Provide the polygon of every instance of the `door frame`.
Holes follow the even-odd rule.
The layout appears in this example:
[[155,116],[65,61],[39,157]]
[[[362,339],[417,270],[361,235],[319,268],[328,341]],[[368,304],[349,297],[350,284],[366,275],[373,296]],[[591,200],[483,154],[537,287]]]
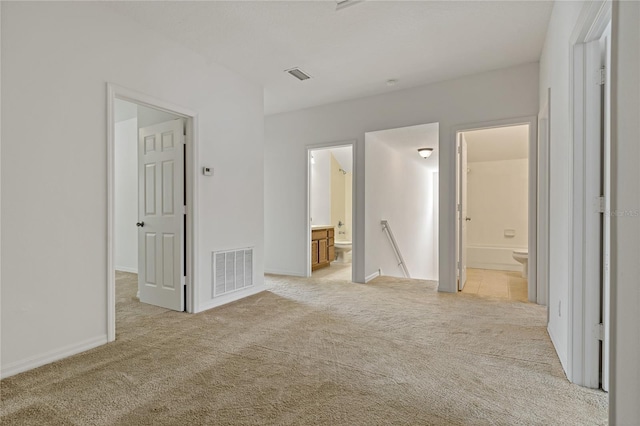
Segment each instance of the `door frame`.
[[594,190],[584,178],[591,168],[590,160],[592,156],[589,149],[593,149],[594,129],[588,125],[593,114],[600,114],[600,108],[595,111],[587,94],[586,85],[594,73],[587,68],[587,43],[601,38],[611,20],[612,12],[612,5],[610,1],[597,0],[585,5],[570,37],[569,84],[570,121],[569,184],[570,201],[569,206],[569,260],[568,337],[567,376],[571,382],[591,388],[599,388],[600,367],[599,330],[596,325],[600,323],[600,285],[596,286],[592,280],[588,280],[590,260],[585,257],[594,251],[585,249],[587,244],[592,242],[593,236],[586,231],[588,213],[593,207],[590,195]]
[[[463,262],[463,256],[465,261],[468,257],[465,251],[466,246],[462,243],[469,241],[465,239],[463,231],[467,217],[466,214],[463,219],[463,211],[461,207],[464,206],[463,199],[466,199],[468,204],[468,181],[466,177],[463,182],[463,176],[468,172],[461,168],[464,160],[467,160],[465,165],[468,170],[468,151],[463,158],[463,152],[469,148],[463,132],[458,132],[456,142],[456,240],[457,281],[457,290],[461,292],[466,284],[467,275],[466,272],[466,262]],[[468,216],[468,206],[466,206],[466,213]],[[463,190],[466,185],[466,191]]]
[[112,83],[107,83],[107,310],[107,339],[110,343],[115,340],[116,315],[115,304],[115,238],[114,234],[115,218],[115,100],[120,99],[176,115],[185,119],[186,132],[185,141],[186,145],[185,162],[187,215],[186,220],[186,232],[184,236],[187,240],[185,256],[187,269],[185,309],[189,313],[193,313],[198,303],[198,295],[195,289],[197,265],[198,193],[197,183],[198,135],[198,114],[194,111]]
[[536,278],[537,286],[537,303],[543,305],[547,305],[547,325],[549,321],[550,315],[548,300],[549,291],[550,215],[550,125],[551,101],[551,89],[547,88],[545,95],[545,99],[542,99],[542,107],[538,114],[538,145],[537,149],[538,161],[538,185],[537,214],[537,274]]
[[[345,147],[352,147],[352,247],[352,258],[356,259],[356,253],[360,253],[360,248],[358,242],[356,220],[357,216],[356,197],[357,193],[356,186],[357,165],[356,158],[356,140],[348,140],[308,145],[306,147],[306,166],[307,170],[306,177],[306,191],[305,222],[306,248],[306,264],[303,269],[306,277],[312,277],[311,262],[311,220],[310,215],[311,193],[311,155],[312,151],[326,149]],[[352,261],[352,274],[351,281],[356,283],[356,270],[355,265]]]
[[[538,186],[537,118],[536,116],[525,116],[456,126],[452,128],[451,138],[457,150],[460,133],[476,130],[524,125],[529,125],[528,170],[528,278],[528,300],[533,303],[537,303],[538,299],[537,276],[537,242],[540,237],[538,234],[539,230],[537,226],[537,197],[548,197],[547,188]],[[456,243],[459,233],[460,222],[457,216],[457,206],[459,200],[456,194],[454,214],[456,214],[453,247],[457,247]],[[457,265],[459,253],[455,253],[453,264],[456,277],[460,276],[462,265]],[[460,171],[460,164],[456,160],[455,169],[456,176]],[[459,186],[460,182],[456,179],[457,194],[461,192]],[[543,289],[547,295],[549,289]]]

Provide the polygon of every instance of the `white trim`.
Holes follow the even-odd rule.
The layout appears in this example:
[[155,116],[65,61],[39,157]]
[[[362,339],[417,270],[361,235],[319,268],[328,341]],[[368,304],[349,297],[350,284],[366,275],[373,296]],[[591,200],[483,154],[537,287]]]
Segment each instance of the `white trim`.
[[503,263],[495,263],[479,262],[475,262],[467,260],[467,268],[476,269],[495,270],[500,271],[519,272],[521,273],[523,269],[521,265],[515,265]]
[[114,268],[116,272],[117,271],[131,273],[137,274],[138,273],[138,269],[137,268],[123,267],[119,266],[115,266]]
[[89,350],[107,343],[107,336],[103,335],[97,337],[91,338],[78,343],[73,344],[49,351],[45,353],[22,360],[11,363],[2,368],[0,375],[2,379],[54,362]]
[[265,291],[264,285],[253,285],[255,286],[248,287],[247,290],[241,289],[243,290],[236,291],[220,296],[215,299],[208,301],[197,307],[194,313],[198,313],[224,305],[259,293]]
[[275,269],[265,269],[264,274],[289,276],[303,277],[307,277],[306,273],[301,273],[297,271],[291,271]]
[[[454,126],[451,130],[451,141],[454,146],[458,147],[458,133],[484,129],[506,127],[518,125],[529,125],[529,157],[528,220],[528,297],[529,301],[535,303],[537,299],[537,213],[538,184],[537,179],[537,116],[527,116]],[[450,222],[454,229],[452,234],[454,239],[448,243],[453,244],[454,255],[450,259],[447,266],[451,277],[458,277],[457,267],[456,240],[458,224],[458,220],[454,220]],[[457,212],[456,204],[458,203],[456,191],[452,191],[453,195],[452,212]],[[459,163],[455,161],[454,173],[459,173]],[[452,292],[448,289],[441,290],[439,285],[439,291]],[[459,185],[459,181],[455,180],[455,186]],[[453,279],[456,284],[457,279]]]
[[595,288],[592,280],[585,279],[589,274],[585,250],[588,236],[586,215],[591,203],[587,192],[591,188],[585,179],[589,168],[587,161],[590,156],[587,143],[592,131],[589,127],[590,117],[588,106],[592,101],[587,95],[586,85],[591,82],[587,68],[587,53],[586,43],[600,39],[611,19],[612,6],[610,1],[592,1],[585,4],[570,38],[569,60],[570,118],[569,177],[569,236],[568,307],[567,364],[565,370],[570,381],[580,385],[595,388],[599,388],[599,343],[593,334],[593,325],[600,322],[600,289],[598,284]]
[[[549,227],[550,223],[550,155],[550,123],[551,101],[551,89],[548,87],[545,102],[538,115],[538,181],[537,204],[538,211],[537,220],[537,303],[542,305],[548,305],[549,283],[549,263],[550,241]],[[547,323],[549,319],[549,307],[547,306]],[[545,135],[540,135],[542,130]]]
[[381,276],[381,271],[379,268],[377,271],[365,277],[365,283],[367,283],[376,278],[380,276]]
[[[0,154],[2,151],[1,147],[2,133],[1,129],[2,125],[1,101],[0,104]],[[0,7],[0,46],[2,45],[1,41],[2,35],[1,26],[2,18],[1,14],[2,7]],[[0,94],[2,93],[1,86],[1,80],[2,82],[1,73],[2,68],[1,64],[2,60],[0,54]],[[0,316],[0,343],[1,341],[2,328],[1,323],[1,314]],[[1,204],[2,204],[1,199],[2,199],[0,195],[0,212],[2,211]],[[1,350],[0,352],[0,365],[2,365],[1,358],[2,360]],[[0,246],[0,259],[2,258],[1,253],[1,243]],[[1,268],[0,266],[0,278],[2,277]],[[1,278],[0,279],[0,288],[2,288],[1,282]],[[0,180],[0,188],[2,187],[1,182],[1,177]],[[0,297],[0,306],[2,306],[1,301],[1,296]],[[1,240],[1,228],[0,231],[0,242]],[[0,166],[1,164],[1,153],[0,155]],[[0,216],[0,225],[2,222]],[[0,172],[0,176],[2,176],[1,170]],[[1,292],[0,290],[0,296]],[[0,375],[1,378],[1,372]]]
[[[306,148],[306,166],[307,170],[306,177],[306,198],[305,215],[306,255],[306,264],[304,265],[305,277],[312,277],[311,264],[311,228],[310,213],[311,191],[311,152],[317,150],[344,147],[352,147],[352,233],[353,257],[359,256],[364,249],[358,242],[357,218],[359,211],[356,204],[358,191],[357,166],[357,145],[356,140],[349,140],[307,145]],[[352,266],[352,282],[357,282],[357,268],[354,262]]]
[[107,83],[107,210],[107,341],[115,341],[115,270],[114,261],[115,257],[114,230],[115,207],[114,203],[115,185],[115,159],[114,155],[115,139],[114,133],[115,119],[115,98],[125,100],[140,105],[160,110],[180,116],[186,119],[186,151],[185,160],[186,164],[187,186],[186,200],[187,204],[187,231],[186,235],[188,242],[186,257],[187,267],[187,278],[186,282],[187,296],[185,302],[187,312],[193,313],[198,305],[198,293],[195,289],[197,283],[198,259],[197,253],[198,241],[198,170],[197,166],[198,152],[198,114],[193,110],[158,99],[111,83]]

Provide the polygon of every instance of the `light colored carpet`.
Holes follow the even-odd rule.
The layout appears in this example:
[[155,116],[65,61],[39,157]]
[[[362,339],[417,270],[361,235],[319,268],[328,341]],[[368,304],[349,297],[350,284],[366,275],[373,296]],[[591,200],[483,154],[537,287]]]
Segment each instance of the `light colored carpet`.
[[544,328],[545,308],[530,304],[463,294],[438,294],[433,283],[381,277],[364,286],[341,280],[302,279],[279,276],[267,276],[269,291],[195,316],[139,304],[135,298],[135,275],[119,273],[117,281],[117,342],[1,381],[1,425],[10,425],[356,425],[487,425],[586,425],[606,423],[607,399],[604,393],[568,384]]

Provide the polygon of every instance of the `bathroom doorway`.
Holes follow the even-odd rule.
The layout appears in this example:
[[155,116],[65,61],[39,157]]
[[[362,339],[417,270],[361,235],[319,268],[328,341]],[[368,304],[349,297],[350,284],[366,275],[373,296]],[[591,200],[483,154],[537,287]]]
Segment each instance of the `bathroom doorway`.
[[354,199],[353,183],[354,165],[353,144],[341,144],[333,146],[325,146],[308,149],[308,222],[309,254],[307,258],[307,275],[316,279],[325,279],[353,281],[353,270],[352,266],[354,219],[353,211]]
[[496,126],[474,128],[457,132],[457,171],[456,175],[457,221],[457,236],[458,290],[465,293],[507,298],[511,300],[536,303],[535,271],[532,267],[530,254],[535,252],[536,231],[535,150],[535,140],[532,136],[532,127],[535,123],[521,122]]

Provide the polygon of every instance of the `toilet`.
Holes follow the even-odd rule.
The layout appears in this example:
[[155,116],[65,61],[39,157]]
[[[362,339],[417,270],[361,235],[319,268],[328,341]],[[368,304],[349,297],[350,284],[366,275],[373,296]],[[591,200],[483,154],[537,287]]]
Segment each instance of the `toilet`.
[[528,275],[528,250],[526,249],[518,249],[513,251],[512,255],[515,260],[522,264],[522,277],[527,279]]
[[335,251],[337,255],[336,258],[336,262],[341,263],[350,263],[350,258],[348,255],[352,249],[352,241],[334,241],[334,245]]

